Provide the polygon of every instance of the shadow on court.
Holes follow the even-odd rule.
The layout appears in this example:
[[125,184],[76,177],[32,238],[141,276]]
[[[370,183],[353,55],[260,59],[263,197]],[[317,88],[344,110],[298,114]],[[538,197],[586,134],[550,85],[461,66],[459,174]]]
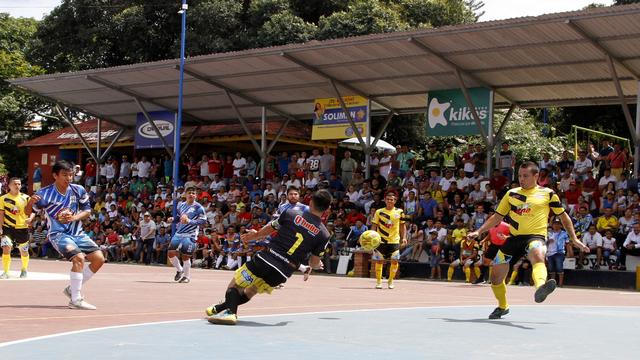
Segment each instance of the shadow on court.
[[138,280],[134,282],[141,283],[148,283],[157,284],[161,284],[178,283],[175,281],[152,281],[142,280]]
[[237,326],[252,327],[281,327],[286,326],[290,323],[292,323],[292,321],[284,321],[273,324],[262,323],[253,321],[240,320],[236,325]]
[[0,305],[0,308],[5,308],[26,309],[68,309],[68,306],[60,305],[55,306],[53,305],[34,305],[24,304],[21,304],[17,305]]
[[507,321],[503,319],[489,320],[491,319],[464,319],[442,318],[428,318],[435,320],[442,320],[446,322],[453,323],[468,323],[489,324],[494,325],[511,327],[520,329],[525,330],[536,330],[536,328],[527,326],[520,324],[541,325],[548,325],[553,323],[545,322],[517,322]]

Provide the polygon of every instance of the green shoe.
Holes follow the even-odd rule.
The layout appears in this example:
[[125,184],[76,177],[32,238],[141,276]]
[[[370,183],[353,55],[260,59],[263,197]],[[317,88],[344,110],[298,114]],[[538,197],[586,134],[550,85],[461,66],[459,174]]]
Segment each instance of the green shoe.
[[1,275],[0,273],[0,279],[9,279],[9,275],[5,272],[4,271]]
[[27,278],[27,271],[25,270],[21,270],[20,276],[18,277],[23,278]]

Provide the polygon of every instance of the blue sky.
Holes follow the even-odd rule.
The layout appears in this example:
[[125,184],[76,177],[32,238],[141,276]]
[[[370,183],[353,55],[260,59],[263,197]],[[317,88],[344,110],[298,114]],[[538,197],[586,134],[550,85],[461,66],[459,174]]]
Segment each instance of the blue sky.
[[[609,5],[614,1],[610,0],[484,0],[485,4],[485,14],[481,19],[482,21],[511,18],[525,16],[538,15],[548,13],[576,10],[580,9],[591,3],[595,2]],[[7,12],[16,17],[33,17],[40,20],[44,15],[50,12],[53,8],[61,3],[61,0],[0,0],[0,12]],[[177,4],[181,1],[175,0]]]

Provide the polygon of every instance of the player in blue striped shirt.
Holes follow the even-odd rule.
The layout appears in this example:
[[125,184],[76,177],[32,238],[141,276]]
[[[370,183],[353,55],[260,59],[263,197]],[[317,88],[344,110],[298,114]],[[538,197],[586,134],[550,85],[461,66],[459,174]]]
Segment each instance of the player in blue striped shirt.
[[[189,187],[185,190],[186,196],[186,201],[178,203],[177,208],[177,214],[176,218],[171,217],[167,220],[177,224],[176,231],[171,240],[168,250],[169,259],[177,271],[174,280],[182,283],[186,283],[190,282],[190,278],[191,258],[196,248],[196,242],[200,226],[206,223],[206,217],[204,207],[196,201],[196,187]],[[183,266],[181,266],[177,255],[179,251],[183,262]]]
[[273,220],[277,219],[283,213],[290,209],[300,210],[300,211],[304,212],[309,210],[309,206],[306,205],[298,201],[300,196],[300,193],[298,188],[294,186],[290,186],[287,190],[287,201],[283,203],[279,204],[278,208],[276,212],[273,216]]
[[[72,263],[70,275],[70,285],[64,289],[64,294],[70,298],[69,309],[96,310],[95,306],[84,301],[81,291],[82,287],[101,267],[104,263],[103,254],[94,241],[85,234],[82,228],[82,221],[91,215],[91,207],[88,194],[82,186],[72,183],[74,172],[73,164],[62,160],[55,163],[52,168],[54,183],[39,190],[31,199],[27,209],[44,212],[49,224],[48,238],[53,247],[63,256]],[[89,265],[85,266],[85,259],[89,261]]]

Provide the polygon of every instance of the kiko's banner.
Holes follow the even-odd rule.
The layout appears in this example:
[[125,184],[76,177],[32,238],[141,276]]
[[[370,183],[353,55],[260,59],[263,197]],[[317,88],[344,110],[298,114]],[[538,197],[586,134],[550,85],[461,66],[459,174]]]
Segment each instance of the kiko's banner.
[[[479,135],[480,131],[477,126],[474,120],[471,108],[469,107],[461,90],[457,89],[433,91],[428,93],[428,104],[427,125],[426,132],[427,136],[458,136]],[[493,111],[491,90],[486,88],[470,88],[468,90],[484,129],[488,134],[488,128]]]

